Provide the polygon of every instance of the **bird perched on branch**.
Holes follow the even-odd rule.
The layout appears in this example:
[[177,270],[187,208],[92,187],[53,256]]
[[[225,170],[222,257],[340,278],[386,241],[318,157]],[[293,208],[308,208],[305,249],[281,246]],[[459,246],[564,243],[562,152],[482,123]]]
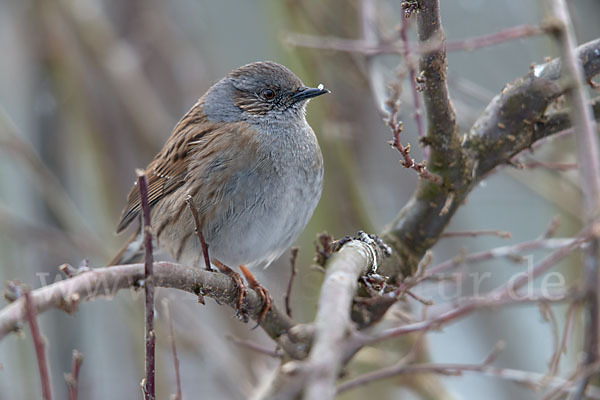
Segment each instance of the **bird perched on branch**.
[[[165,250],[180,263],[194,266],[203,264],[210,270],[212,265],[236,278],[239,289],[238,309],[242,304],[245,288],[240,277],[227,266],[240,266],[251,288],[263,297],[265,306],[260,319],[264,318],[271,304],[269,294],[254,279],[246,267],[267,266],[284,252],[303,230],[320,199],[323,175],[323,160],[315,134],[305,119],[305,108],[309,99],[330,92],[321,85],[317,88],[306,87],[298,77],[287,68],[274,62],[256,62],[238,68],[212,86],[177,124],[164,146],[145,170],[154,238],[159,248]],[[117,229],[119,233],[142,214],[139,189],[134,184]],[[142,230],[138,229],[109,265],[131,262],[142,254]]]

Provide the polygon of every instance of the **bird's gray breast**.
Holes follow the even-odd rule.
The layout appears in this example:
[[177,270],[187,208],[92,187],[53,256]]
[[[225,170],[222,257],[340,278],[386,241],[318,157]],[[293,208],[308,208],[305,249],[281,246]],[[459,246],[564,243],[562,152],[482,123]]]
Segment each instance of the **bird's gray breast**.
[[223,196],[230,199],[226,211],[218,221],[210,221],[207,227],[206,236],[214,257],[229,265],[246,264],[250,266],[270,263],[289,247],[306,225],[318,202],[321,194],[323,172],[322,159],[319,147],[311,128],[305,123],[282,126],[257,126],[258,134],[263,136],[257,151],[247,169],[241,170],[226,189],[232,196]]

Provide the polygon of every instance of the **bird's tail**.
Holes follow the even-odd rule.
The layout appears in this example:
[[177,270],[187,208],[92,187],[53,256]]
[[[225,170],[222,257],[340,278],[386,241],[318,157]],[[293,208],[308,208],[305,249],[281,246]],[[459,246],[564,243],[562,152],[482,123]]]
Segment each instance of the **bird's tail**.
[[120,265],[133,263],[137,262],[142,259],[144,254],[143,237],[141,233],[141,229],[137,228],[139,229],[127,240],[123,246],[118,252],[111,260],[108,264],[108,266]]

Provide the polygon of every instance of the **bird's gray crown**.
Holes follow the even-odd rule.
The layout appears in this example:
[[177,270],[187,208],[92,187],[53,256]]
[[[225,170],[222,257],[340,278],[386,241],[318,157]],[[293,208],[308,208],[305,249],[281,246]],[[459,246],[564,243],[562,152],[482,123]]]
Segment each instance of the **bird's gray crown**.
[[301,81],[294,73],[284,66],[274,62],[267,61],[253,63],[237,68],[207,91],[204,103],[204,111],[210,120],[228,122],[246,120],[257,122],[266,118],[278,118],[292,109],[293,114],[303,115],[305,105],[310,98],[328,92],[326,89],[316,89],[306,88]]
[[262,89],[268,88],[275,89],[285,92],[294,92],[304,86],[301,80],[291,71],[286,67],[280,64],[273,62],[267,61],[265,62],[255,62],[238,68],[230,73],[229,76],[234,87],[243,92],[258,92]]

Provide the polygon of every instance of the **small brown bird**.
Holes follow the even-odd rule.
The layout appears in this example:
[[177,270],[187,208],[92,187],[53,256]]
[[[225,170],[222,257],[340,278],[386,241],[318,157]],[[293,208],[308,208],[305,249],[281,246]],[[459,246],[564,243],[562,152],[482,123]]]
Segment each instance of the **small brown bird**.
[[[256,62],[236,69],[209,89],[178,123],[163,148],[146,169],[149,202],[151,207],[151,222],[156,243],[180,263],[196,266],[203,262],[209,270],[211,261],[220,271],[232,273],[226,266],[240,265],[249,283],[265,300],[264,316],[270,306],[270,298],[245,267],[268,266],[290,246],[306,225],[320,199],[323,174],[323,160],[317,140],[305,117],[305,108],[309,99],[330,92],[321,85],[317,88],[308,88],[288,68],[273,62]],[[139,189],[133,186],[116,232],[120,232],[141,215]],[[141,254],[142,236],[139,229],[109,265],[130,262]],[[196,225],[193,210],[197,211],[200,239],[195,234]],[[246,290],[240,285],[238,306]]]

